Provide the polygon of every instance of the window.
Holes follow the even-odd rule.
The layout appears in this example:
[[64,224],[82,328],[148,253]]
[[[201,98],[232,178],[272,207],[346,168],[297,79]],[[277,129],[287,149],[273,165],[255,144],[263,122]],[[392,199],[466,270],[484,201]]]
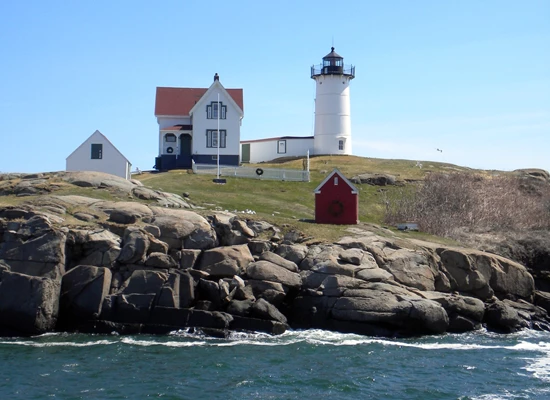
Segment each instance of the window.
[[91,159],[102,159],[102,144],[91,144]]
[[344,140],[339,140],[338,145],[338,149],[340,150],[344,150]]
[[220,119],[226,119],[226,112],[227,106],[220,102],[214,101],[216,102],[211,102],[210,105],[207,105],[207,119],[217,119],[218,117],[218,107],[221,111],[220,116]]
[[[206,147],[209,148],[217,148],[218,146],[218,131],[216,130],[207,130],[206,133]],[[220,140],[219,147],[221,148],[225,148],[226,146],[226,130],[221,130],[219,131],[220,135]]]
[[282,154],[286,153],[286,140],[279,140],[277,144],[277,153]]
[[334,186],[337,186],[338,184],[338,177],[334,177]]
[[165,136],[165,141],[168,142],[176,142],[176,136],[173,134],[168,134],[166,135]]

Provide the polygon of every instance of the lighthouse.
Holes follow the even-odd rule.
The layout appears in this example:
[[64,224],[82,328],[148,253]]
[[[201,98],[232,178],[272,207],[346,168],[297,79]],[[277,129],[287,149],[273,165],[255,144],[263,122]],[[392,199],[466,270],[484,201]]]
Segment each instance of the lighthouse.
[[331,154],[348,155],[352,154],[349,86],[351,81],[355,76],[355,67],[351,65],[344,65],[342,56],[338,55],[332,46],[330,53],[323,57],[322,64],[311,66],[311,78],[316,81],[315,115],[314,140],[314,155]]

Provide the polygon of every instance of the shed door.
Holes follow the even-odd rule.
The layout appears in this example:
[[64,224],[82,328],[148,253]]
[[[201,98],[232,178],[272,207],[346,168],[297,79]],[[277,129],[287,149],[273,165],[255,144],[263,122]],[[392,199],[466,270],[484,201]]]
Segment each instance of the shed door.
[[250,161],[250,144],[242,144],[242,162],[245,163],[249,163]]

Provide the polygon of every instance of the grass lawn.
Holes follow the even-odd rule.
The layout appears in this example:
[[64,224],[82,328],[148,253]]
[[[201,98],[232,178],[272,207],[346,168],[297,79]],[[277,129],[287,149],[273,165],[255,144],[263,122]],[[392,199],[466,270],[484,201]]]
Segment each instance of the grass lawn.
[[[225,185],[213,184],[211,175],[196,175],[186,170],[176,170],[160,173],[145,173],[134,177],[145,185],[155,189],[179,194],[188,193],[192,203],[207,210],[226,210],[232,212],[250,210],[256,211],[256,215],[246,215],[247,218],[261,219],[291,229],[298,229],[311,236],[330,241],[335,240],[344,235],[348,226],[314,224],[314,190],[330,171],[337,168],[348,177],[363,173],[384,173],[394,175],[400,184],[411,185],[407,182],[422,180],[427,173],[434,171],[470,170],[452,165],[432,162],[423,162],[423,167],[419,168],[413,160],[387,160],[348,156],[319,156],[310,159],[311,182],[286,182],[228,177]],[[376,229],[371,224],[382,225],[385,207],[385,196],[397,196],[404,186],[373,186],[365,185],[356,185],[359,190],[359,218],[362,224],[370,224],[370,230]],[[294,160],[283,163],[250,164],[250,167],[302,169],[303,160]],[[409,233],[420,238],[428,238],[428,235]]]

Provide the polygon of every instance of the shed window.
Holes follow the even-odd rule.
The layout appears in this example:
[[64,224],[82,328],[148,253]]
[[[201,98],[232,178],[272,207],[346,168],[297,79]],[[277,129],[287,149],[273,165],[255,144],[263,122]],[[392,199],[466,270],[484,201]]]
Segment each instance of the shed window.
[[[217,148],[218,146],[218,131],[216,130],[207,130],[206,133],[206,147],[209,148]],[[219,147],[221,148],[225,148],[226,146],[226,130],[221,130],[219,131],[220,135],[220,140]]]
[[173,134],[168,134],[166,135],[165,136],[165,141],[168,142],[176,142],[176,136]]
[[102,159],[102,144],[91,144],[91,159]]
[[285,154],[286,152],[286,140],[279,140],[277,144],[277,153],[280,154]]

